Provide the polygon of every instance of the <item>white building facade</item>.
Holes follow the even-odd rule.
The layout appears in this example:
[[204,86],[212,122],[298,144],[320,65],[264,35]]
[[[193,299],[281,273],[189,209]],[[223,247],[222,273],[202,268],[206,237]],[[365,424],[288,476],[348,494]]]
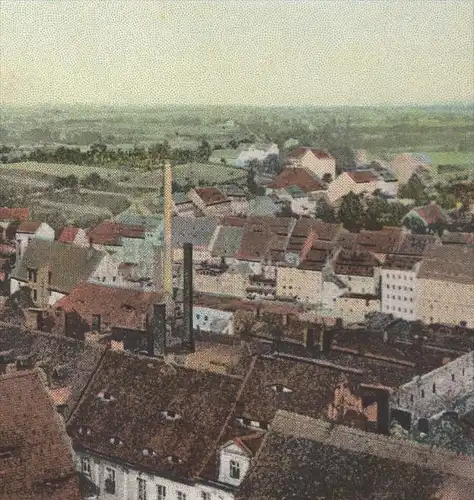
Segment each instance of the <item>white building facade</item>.
[[395,317],[414,322],[417,318],[417,281],[416,277],[419,264],[415,264],[411,269],[382,268],[380,272],[381,274],[381,312],[387,314],[391,314]]

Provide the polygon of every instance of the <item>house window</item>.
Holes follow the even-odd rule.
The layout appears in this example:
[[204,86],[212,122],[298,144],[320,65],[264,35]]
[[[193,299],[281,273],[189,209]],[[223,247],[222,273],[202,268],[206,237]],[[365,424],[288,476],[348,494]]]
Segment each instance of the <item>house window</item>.
[[453,374],[455,373],[451,374],[451,378],[454,383],[455,379],[455,374]]
[[413,403],[414,401],[414,397],[412,393],[410,396],[410,402]]
[[105,485],[105,489],[106,493],[113,494],[115,494],[116,485],[115,480],[115,469],[108,467],[107,466],[105,470],[106,474]]
[[116,282],[116,276],[113,276],[112,281],[115,282]]
[[196,314],[196,319],[200,319],[200,314]]
[[208,316],[204,316],[204,321],[208,321]]
[[86,457],[81,457],[81,470],[82,474],[88,477],[91,477],[91,472],[90,459]]
[[103,277],[102,278],[102,282],[105,282],[105,279],[107,278]]
[[137,478],[138,488],[138,500],[147,500],[147,489],[146,480],[145,480],[141,478]]
[[99,315],[92,315],[92,322],[91,327],[93,331],[100,331],[101,320],[101,316]]
[[28,271],[28,281],[36,283],[37,281],[37,271],[38,270],[29,268]]
[[233,479],[240,479],[240,466],[239,462],[232,460],[230,462],[230,471],[229,469],[230,477]]
[[424,398],[425,396],[425,392],[423,388],[421,391],[421,397]]
[[36,301],[37,299],[37,290],[35,289],[31,292],[33,292],[33,301]]
[[185,500],[187,499],[187,495],[185,493],[178,491],[177,494],[177,500]]
[[432,390],[433,394],[436,394],[436,385],[437,384],[433,383]]
[[158,485],[157,488],[157,500],[165,500],[166,498],[166,486],[160,485]]

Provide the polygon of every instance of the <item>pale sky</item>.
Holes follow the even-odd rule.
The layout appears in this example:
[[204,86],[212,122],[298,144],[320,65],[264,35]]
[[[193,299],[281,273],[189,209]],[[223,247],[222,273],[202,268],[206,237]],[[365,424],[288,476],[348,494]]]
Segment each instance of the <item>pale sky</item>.
[[0,0],[0,102],[14,104],[55,104],[74,103],[107,104],[144,104],[349,105],[406,104],[473,100],[474,88],[473,44],[474,38],[473,5],[472,0],[410,0],[254,1],[232,0],[209,1],[81,0]]

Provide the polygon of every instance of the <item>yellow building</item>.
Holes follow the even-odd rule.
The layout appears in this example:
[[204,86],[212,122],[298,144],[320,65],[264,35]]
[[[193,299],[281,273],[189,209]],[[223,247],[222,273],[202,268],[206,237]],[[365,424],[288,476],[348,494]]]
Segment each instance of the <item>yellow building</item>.
[[276,293],[277,297],[287,298],[291,297],[302,303],[317,304],[322,301],[322,274],[320,270],[301,269],[294,267],[279,267],[277,270],[277,282]]
[[334,316],[341,318],[344,324],[355,323],[360,323],[365,321],[365,317],[368,313],[377,312],[380,310],[380,301],[377,296],[353,294],[348,293],[337,298],[334,307]]

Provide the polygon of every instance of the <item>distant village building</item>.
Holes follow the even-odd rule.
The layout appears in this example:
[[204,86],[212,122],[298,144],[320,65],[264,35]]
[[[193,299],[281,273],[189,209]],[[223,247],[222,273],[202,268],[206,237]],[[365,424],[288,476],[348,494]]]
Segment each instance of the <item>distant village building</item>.
[[432,161],[428,156],[422,154],[410,153],[404,153],[396,156],[391,162],[390,167],[397,177],[401,185],[402,184],[406,184],[415,173],[422,171],[428,171],[431,169]]
[[298,147],[289,153],[288,159],[292,167],[303,168],[313,173],[321,179],[327,174],[331,175],[332,179],[336,179],[336,160],[327,152],[316,148],[304,147]]
[[16,254],[17,260],[21,259],[24,255],[25,251],[31,240],[36,239],[47,241],[53,241],[55,237],[55,230],[45,223],[40,221],[23,220],[16,229],[15,240],[16,238]]

